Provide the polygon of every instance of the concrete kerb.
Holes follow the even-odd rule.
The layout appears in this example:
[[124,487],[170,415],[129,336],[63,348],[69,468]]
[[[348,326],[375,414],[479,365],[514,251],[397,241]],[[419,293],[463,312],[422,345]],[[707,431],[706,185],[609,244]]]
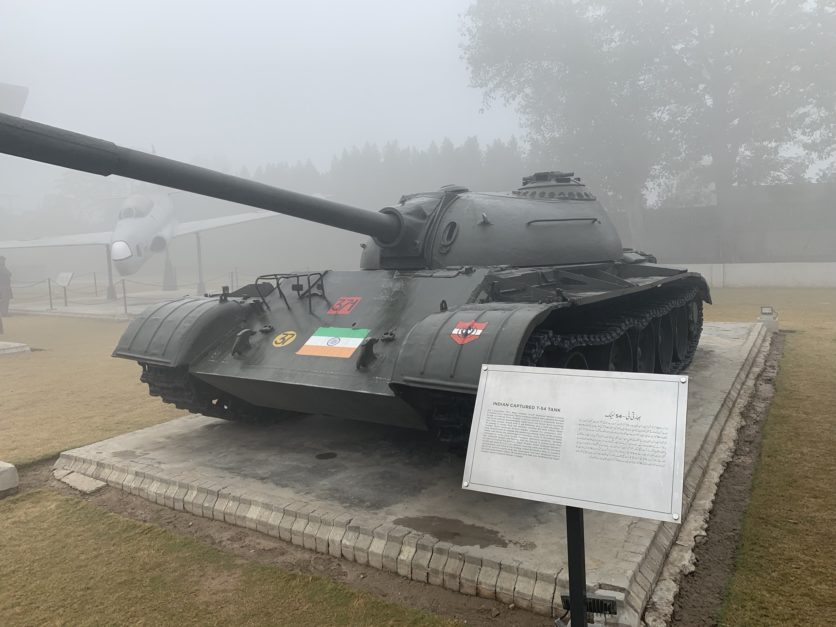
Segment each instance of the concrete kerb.
[[297,513],[297,509],[305,506],[306,503],[299,501],[294,501],[285,505],[282,509],[282,516],[279,522],[279,538],[290,543],[292,536],[292,529],[296,519]]
[[506,604],[510,604],[514,602],[514,592],[518,575],[518,569],[521,563],[517,560],[507,560],[501,562],[495,590],[497,600]]
[[513,593],[513,601],[516,606],[522,609],[531,610],[531,606],[537,575],[537,571],[529,568],[519,567]]
[[422,535],[415,531],[409,531],[403,538],[401,542],[401,549],[398,555],[396,571],[401,576],[409,579],[413,578],[412,564],[417,550],[417,544]]
[[321,527],[321,514],[323,514],[315,509],[308,514],[308,524],[304,527],[302,535],[302,545],[307,549],[315,551],[317,535]]
[[383,550],[386,544],[388,538],[388,534],[390,530],[394,529],[395,525],[391,523],[384,523],[375,528],[372,535],[372,540],[368,549],[368,564],[374,568],[383,569]]
[[324,511],[319,513],[320,524],[315,534],[315,545],[314,550],[319,553],[325,554],[329,554],[329,537],[333,527],[335,514],[327,511]]
[[291,541],[294,545],[301,546],[305,546],[305,536],[304,532],[310,521],[310,516],[315,510],[315,506],[306,504],[295,511],[295,518],[291,528]]
[[334,517],[331,530],[328,537],[328,553],[334,557],[342,557],[342,544],[349,525],[353,518],[348,514],[340,514]]
[[447,560],[443,568],[443,586],[448,589],[459,592],[461,585],[461,573],[465,564],[465,554],[462,548],[453,546],[449,549]]
[[374,526],[369,526],[363,525],[358,527],[358,533],[354,545],[354,561],[365,566],[369,564],[369,549],[374,538],[374,531],[380,525]]
[[16,493],[19,487],[19,475],[16,467],[11,463],[0,461],[0,498],[6,497]]
[[275,505],[270,508],[269,516],[266,521],[263,522],[263,531],[272,537],[280,539],[280,523],[284,514],[284,508],[286,504]]
[[442,541],[435,544],[429,564],[427,582],[433,585],[443,586],[444,580],[444,568],[449,556],[449,552],[453,545],[451,543]]
[[469,553],[464,555],[464,564],[459,577],[459,592],[473,596],[477,595],[478,576],[481,570],[482,561],[481,557]]
[[501,565],[499,561],[492,559],[483,559],[481,561],[480,568],[478,573],[476,591],[478,596],[487,599],[496,599],[497,582],[500,572]]
[[552,615],[554,600],[556,594],[557,578],[557,572],[546,573],[537,571],[536,578],[531,601],[532,611],[538,614],[545,615]]
[[429,569],[435,546],[439,541],[433,537],[422,533],[416,543],[416,549],[411,563],[412,579],[421,582],[428,582],[429,576]]
[[360,533],[361,525],[351,522],[347,527],[340,541],[340,555],[345,559],[351,561],[356,561],[354,549],[355,545]]
[[27,345],[22,343],[0,341],[0,356],[26,352],[30,352],[31,348]]

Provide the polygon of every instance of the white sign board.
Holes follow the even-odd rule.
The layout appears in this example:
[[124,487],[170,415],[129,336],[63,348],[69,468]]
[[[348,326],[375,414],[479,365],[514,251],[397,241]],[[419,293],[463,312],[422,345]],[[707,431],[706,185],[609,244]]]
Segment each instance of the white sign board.
[[673,522],[681,517],[688,379],[682,376],[492,365],[485,365],[481,373],[463,478],[463,488],[533,500]]

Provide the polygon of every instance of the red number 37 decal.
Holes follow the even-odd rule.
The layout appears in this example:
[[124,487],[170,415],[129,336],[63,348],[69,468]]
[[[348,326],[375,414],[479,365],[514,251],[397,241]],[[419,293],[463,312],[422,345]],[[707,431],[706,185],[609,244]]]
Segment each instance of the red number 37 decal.
[[339,298],[338,298],[327,312],[330,315],[345,315],[350,313],[362,299],[362,297],[356,296],[344,296]]

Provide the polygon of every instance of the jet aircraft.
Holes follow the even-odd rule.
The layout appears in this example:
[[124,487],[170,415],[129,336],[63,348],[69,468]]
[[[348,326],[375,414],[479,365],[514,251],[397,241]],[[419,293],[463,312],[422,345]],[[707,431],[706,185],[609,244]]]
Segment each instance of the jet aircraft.
[[[168,255],[169,243],[175,237],[191,234],[196,236],[198,271],[198,293],[205,293],[200,236],[202,231],[275,216],[277,214],[267,211],[258,211],[182,223],[178,223],[169,194],[155,194],[135,194],[125,199],[119,211],[116,227],[110,232],[89,233],[24,240],[0,241],[0,250],[25,248],[102,245],[106,247],[107,255],[108,281],[107,294],[108,299],[116,299],[112,269],[114,265],[121,276],[128,276],[137,272],[153,254],[166,252],[163,289],[175,289],[174,272]],[[20,117],[28,96],[28,87],[0,83],[0,112]]]
[[168,254],[170,240],[180,236],[194,234],[196,239],[198,268],[198,294],[205,291],[203,275],[200,235],[203,231],[276,216],[270,211],[257,211],[187,222],[178,222],[169,194],[134,194],[125,199],[120,208],[116,225],[113,231],[49,237],[29,240],[16,240],[0,241],[0,250],[43,247],[86,246],[100,245],[106,247],[108,268],[108,298],[115,298],[112,271],[114,265],[120,276],[128,276],[137,272],[152,255],[166,253],[163,289],[175,288],[173,271]]

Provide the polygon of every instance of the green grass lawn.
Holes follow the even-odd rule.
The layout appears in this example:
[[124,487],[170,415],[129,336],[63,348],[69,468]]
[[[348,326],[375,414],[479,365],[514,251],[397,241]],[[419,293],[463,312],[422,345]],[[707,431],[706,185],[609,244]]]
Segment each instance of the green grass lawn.
[[140,367],[134,362],[110,356],[127,323],[86,319],[43,316],[15,316],[4,320],[4,341],[24,342],[38,351],[0,356],[0,460],[21,465],[56,455],[62,451],[174,418],[186,413],[149,396],[146,385],[140,382]]
[[751,319],[759,304],[773,304],[778,309],[782,328],[794,331],[788,335],[776,385],[776,394],[764,428],[761,454],[754,479],[753,491],[741,533],[735,572],[727,594],[722,623],[731,626],[792,625],[831,625],[836,607],[836,445],[836,290],[719,290],[714,293],[718,305],[708,309],[710,317],[718,320]]
[[188,538],[106,512],[79,499],[44,489],[36,490],[0,501],[0,558],[4,582],[0,589],[0,625],[265,625],[450,625],[454,623],[389,603],[320,577],[291,574],[279,569],[244,561]]

